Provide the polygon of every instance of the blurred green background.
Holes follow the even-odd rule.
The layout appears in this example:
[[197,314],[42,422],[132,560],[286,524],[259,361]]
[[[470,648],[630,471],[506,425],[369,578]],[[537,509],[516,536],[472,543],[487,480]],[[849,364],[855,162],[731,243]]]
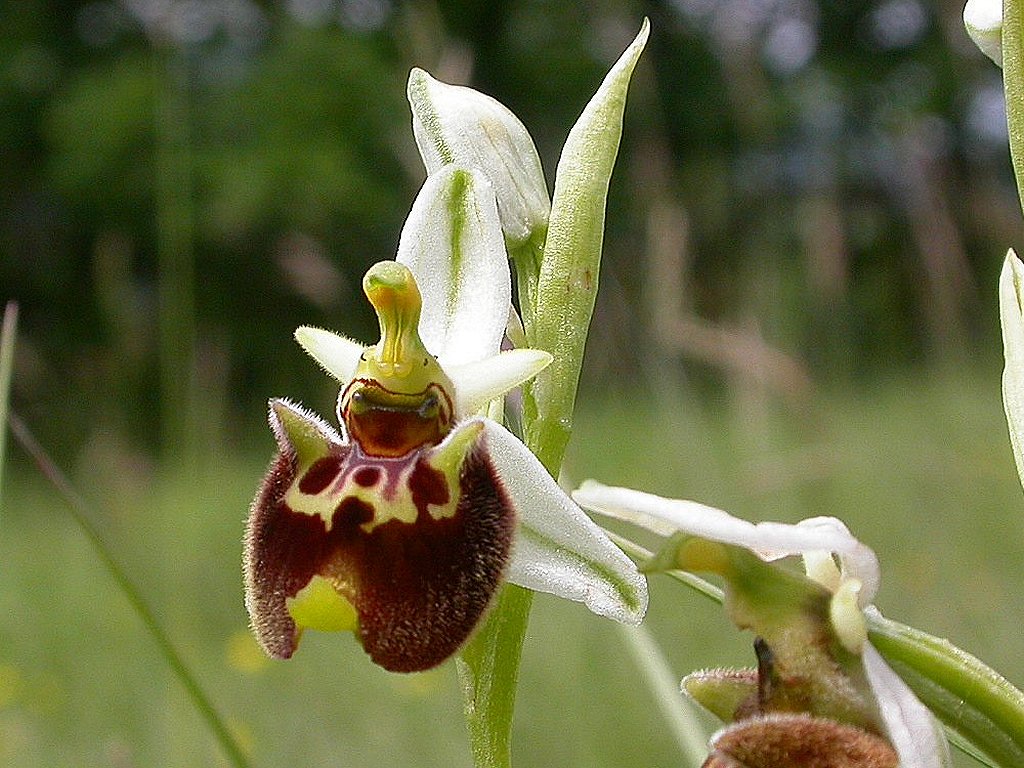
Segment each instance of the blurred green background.
[[[394,255],[402,222],[423,178],[403,92],[411,65],[488,92],[512,108],[532,131],[551,184],[561,142],[605,71],[648,15],[653,33],[631,88],[622,147],[610,194],[602,283],[566,473],[704,501],[753,519],[837,514],[880,553],[886,575],[878,604],[887,614],[962,644],[1020,684],[1024,681],[1024,644],[1020,631],[1024,504],[1012,464],[999,398],[1000,348],[995,283],[1007,245],[1020,245],[1020,208],[1009,167],[999,71],[965,38],[959,2],[796,0],[398,2],[394,0],[134,0],[69,3],[27,1],[0,5],[0,297],[21,304],[12,404],[95,506],[102,528],[259,766],[470,765],[453,668],[402,678],[374,669],[349,637],[310,636],[290,663],[264,663],[249,640],[241,598],[240,539],[246,507],[273,448],[264,413],[268,396],[287,395],[328,414],[336,392],[290,337],[297,324],[320,324],[372,342],[376,326],[358,286],[368,265]],[[14,766],[183,766],[224,764],[216,745],[61,503],[16,446],[10,448],[0,529],[0,764]],[[615,628],[577,607],[539,597],[526,648],[515,741],[521,766],[684,765]],[[674,584],[654,582],[650,625],[679,676],[697,667],[753,663],[749,637],[734,632],[718,608]]]

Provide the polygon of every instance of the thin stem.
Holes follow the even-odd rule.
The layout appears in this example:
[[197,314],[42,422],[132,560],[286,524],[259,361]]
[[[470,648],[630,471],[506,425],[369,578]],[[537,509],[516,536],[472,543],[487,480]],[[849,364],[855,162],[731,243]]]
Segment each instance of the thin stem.
[[113,555],[94,521],[96,516],[68,479],[52,460],[28,428],[15,413],[10,413],[9,420],[12,434],[66,503],[73,518],[94,547],[102,562],[156,644],[162,656],[184,687],[200,715],[207,723],[231,764],[237,768],[249,768],[249,763],[240,746],[161,625],[139,589]]
[[496,605],[478,634],[457,659],[457,668],[463,689],[465,710],[474,762],[476,768],[510,768],[512,724],[522,647],[533,598],[532,591],[507,583],[503,588]]
[[[611,71],[571,131],[559,163],[548,231],[541,249],[539,239],[512,253],[517,271],[521,314],[528,342],[553,354],[553,362],[524,392],[523,422],[524,442],[554,478],[558,477],[570,431],[577,385],[597,287],[608,183],[618,150],[624,104],[630,76],[646,40],[649,25],[646,19],[639,35]],[[507,584],[485,625],[463,652],[458,667],[464,691],[465,711],[477,768],[508,768],[511,764],[511,732],[520,658],[532,601],[529,591]]]
[[695,710],[689,699],[680,695],[678,680],[650,632],[645,626],[632,627],[616,624],[624,643],[645,680],[687,763],[695,767],[702,765],[707,755],[707,733],[697,718]]
[[10,300],[6,305],[0,330],[0,510],[2,510],[2,487],[8,417],[9,413],[9,396],[13,373],[13,362],[18,314],[18,306],[16,302]]

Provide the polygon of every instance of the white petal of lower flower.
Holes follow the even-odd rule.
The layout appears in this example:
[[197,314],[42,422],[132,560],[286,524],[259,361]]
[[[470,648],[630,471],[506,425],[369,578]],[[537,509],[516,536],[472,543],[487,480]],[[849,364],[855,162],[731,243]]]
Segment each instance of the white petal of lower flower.
[[631,489],[607,486],[587,480],[572,496],[582,506],[600,514],[638,524],[662,536],[680,531],[711,540],[746,547],[770,559],[787,555],[819,550],[841,553],[853,552],[862,545],[841,525],[822,524],[827,518],[817,518],[804,526],[771,522],[753,523],[733,516],[721,510],[691,501],[670,499]]
[[495,354],[500,347],[507,326],[511,295],[510,272],[493,190],[481,172],[448,165],[428,177],[414,203],[400,237],[397,259],[412,271],[422,296],[422,307],[419,331],[425,346],[445,367],[479,361]]
[[583,603],[594,613],[631,625],[639,624],[646,610],[648,598],[646,581],[629,558],[624,555],[554,481],[540,462],[518,439],[497,423],[487,419],[485,431],[490,455],[518,514],[518,528],[508,575],[509,582]]
[[947,743],[931,713],[892,669],[870,643],[865,643],[862,652],[862,660],[869,684],[874,692],[889,739],[898,754],[901,768],[943,768],[952,765]]
[[870,604],[877,594],[880,584],[880,566],[876,555],[871,548],[863,544],[852,535],[846,525],[839,518],[823,516],[805,519],[797,523],[796,527],[816,531],[823,536],[832,536],[843,547],[832,547],[829,551],[837,553],[842,565],[841,580],[856,579],[861,583],[858,602],[861,607]]
[[999,301],[1005,363],[1002,380],[1003,403],[1009,431],[1010,439],[1019,477],[1024,483],[1024,313],[1022,295],[1024,291],[1024,265],[1011,248],[1005,259],[999,282]]

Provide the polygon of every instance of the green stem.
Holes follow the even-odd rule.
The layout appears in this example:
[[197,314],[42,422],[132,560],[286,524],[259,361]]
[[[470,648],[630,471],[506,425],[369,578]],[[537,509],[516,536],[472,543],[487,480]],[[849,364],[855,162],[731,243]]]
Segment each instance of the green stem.
[[633,627],[616,624],[625,645],[641,673],[681,751],[687,764],[695,767],[703,764],[707,755],[707,733],[697,718],[695,709],[691,700],[680,696],[678,678],[673,672],[649,630],[645,626]]
[[2,487],[6,442],[7,427],[9,411],[9,396],[13,373],[13,362],[18,314],[18,306],[16,302],[10,300],[6,305],[0,330],[0,510],[2,510]]
[[[569,436],[578,379],[597,288],[608,184],[618,150],[626,93],[631,75],[646,41],[650,24],[645,20],[640,34],[613,67],[569,134],[559,163],[550,219],[543,249],[535,239],[511,253],[516,263],[522,318],[529,343],[552,353],[554,361],[531,386],[524,388],[523,440],[554,478],[558,477]],[[463,652],[457,666],[465,695],[465,710],[476,768],[508,768],[511,764],[511,731],[521,653],[533,595],[526,590],[506,584],[488,620]]]
[[511,734],[522,648],[533,598],[532,591],[506,583],[499,596],[497,603],[479,632],[457,659],[457,668],[463,689],[465,709],[474,764],[478,768],[509,768],[511,764]]
[[[463,692],[464,709],[475,768],[510,768],[512,764],[511,749],[511,736],[522,648],[526,633],[533,596],[530,590],[506,582],[487,619],[457,659],[457,669]],[[556,476],[560,466],[546,465],[547,470]],[[528,442],[527,446],[536,454],[536,447]]]
[[241,748],[209,698],[176,649],[137,586],[114,556],[93,520],[95,516],[87,504],[38,442],[29,429],[15,414],[11,412],[9,420],[12,433],[18,442],[32,458],[41,472],[51,483],[66,503],[73,518],[95,549],[105,567],[155,642],[162,656],[185,689],[202,719],[205,720],[229,761],[236,768],[248,768],[249,763]]

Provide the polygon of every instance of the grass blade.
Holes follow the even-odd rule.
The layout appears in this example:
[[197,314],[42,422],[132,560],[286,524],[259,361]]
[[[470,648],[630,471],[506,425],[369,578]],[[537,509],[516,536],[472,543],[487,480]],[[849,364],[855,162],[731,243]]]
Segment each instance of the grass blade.
[[95,514],[38,442],[30,430],[14,413],[9,413],[9,421],[12,434],[66,503],[73,518],[94,547],[102,562],[154,641],[171,670],[184,687],[197,711],[210,728],[231,765],[237,768],[249,768],[249,762],[240,746],[209,698],[178,652],[139,589],[113,555],[94,521]]
[[685,764],[696,767],[703,764],[708,752],[708,734],[697,718],[694,703],[680,693],[678,678],[673,672],[649,630],[643,625],[632,627],[616,624],[617,629],[656,702],[685,759]]
[[18,306],[16,302],[10,300],[6,305],[0,330],[0,510],[3,510],[2,501],[3,475],[9,407],[9,396],[13,373],[13,361],[18,313]]

